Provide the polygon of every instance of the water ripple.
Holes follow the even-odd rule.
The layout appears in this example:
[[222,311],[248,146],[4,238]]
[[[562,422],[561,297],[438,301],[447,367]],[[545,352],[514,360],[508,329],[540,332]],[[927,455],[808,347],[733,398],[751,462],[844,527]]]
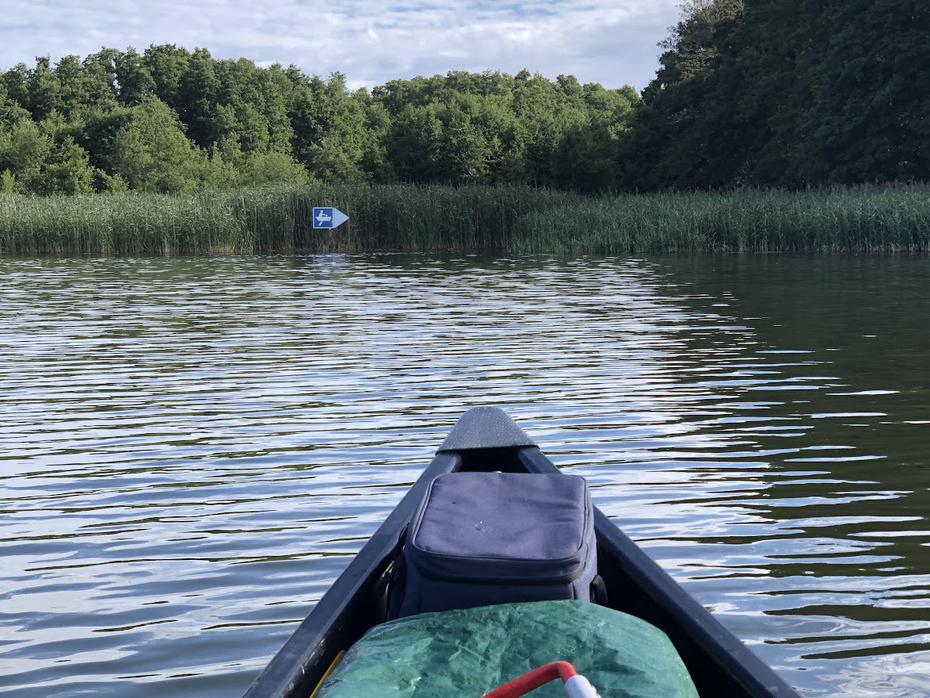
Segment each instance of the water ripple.
[[719,618],[807,695],[910,696],[923,693],[930,653],[930,543],[924,451],[930,388],[924,360],[926,329],[894,322],[893,316],[928,317],[930,268],[920,260],[525,260],[335,255],[322,257],[111,260],[17,260],[0,262],[0,552],[0,691],[19,696],[228,696],[242,691],[413,482],[455,419],[469,406],[494,403],[514,414],[559,465],[589,478],[598,504]]

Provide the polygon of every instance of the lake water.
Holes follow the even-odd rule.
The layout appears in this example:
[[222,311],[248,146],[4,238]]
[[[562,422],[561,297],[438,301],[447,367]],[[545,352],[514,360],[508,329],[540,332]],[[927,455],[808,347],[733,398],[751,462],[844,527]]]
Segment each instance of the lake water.
[[720,620],[808,695],[911,696],[930,694],[930,328],[930,260],[923,258],[702,257],[683,259],[496,259],[361,255],[265,258],[0,260],[0,694],[20,696],[233,696],[243,691],[412,483],[457,417],[469,406],[492,403],[508,410],[560,466],[590,479],[597,503]]

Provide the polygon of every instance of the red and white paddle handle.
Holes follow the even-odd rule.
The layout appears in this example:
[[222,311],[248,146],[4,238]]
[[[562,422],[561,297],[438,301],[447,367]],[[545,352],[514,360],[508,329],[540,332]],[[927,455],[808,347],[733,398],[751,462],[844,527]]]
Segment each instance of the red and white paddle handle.
[[570,663],[563,661],[558,661],[543,665],[485,694],[484,698],[518,698],[555,679],[561,679],[564,683],[567,698],[600,698],[599,694],[586,678],[578,674]]

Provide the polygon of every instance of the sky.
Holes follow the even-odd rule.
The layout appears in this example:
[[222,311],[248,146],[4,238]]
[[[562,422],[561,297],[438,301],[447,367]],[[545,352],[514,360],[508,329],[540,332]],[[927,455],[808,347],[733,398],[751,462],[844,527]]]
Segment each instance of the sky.
[[6,69],[22,61],[31,65],[36,56],[88,55],[104,46],[122,49],[132,46],[140,50],[156,42],[207,48],[215,58],[249,58],[261,64],[295,64],[308,73],[327,75],[338,70],[346,75],[351,86],[374,86],[390,79],[442,73],[452,70],[516,72],[523,68],[551,77],[571,73],[583,82],[599,82],[611,88],[629,84],[641,90],[655,74],[659,43],[678,16],[678,0],[549,0],[346,0],[328,3],[317,0],[59,0],[0,0],[0,68]]

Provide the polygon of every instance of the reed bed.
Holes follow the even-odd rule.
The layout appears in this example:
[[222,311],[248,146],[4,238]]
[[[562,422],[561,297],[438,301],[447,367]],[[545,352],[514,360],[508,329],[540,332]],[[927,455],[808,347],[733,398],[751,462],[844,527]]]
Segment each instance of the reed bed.
[[[680,193],[586,197],[570,193],[519,186],[314,185],[307,187],[274,187],[168,196],[136,193],[49,197],[0,195],[0,255],[142,255],[382,250],[581,254],[736,252],[817,252],[930,251],[930,188],[923,186],[833,188],[809,192],[753,191],[726,193]],[[335,231],[311,230],[311,210],[314,205],[335,205],[350,215],[350,222]]]
[[153,255],[205,252],[238,251],[251,248],[254,243],[250,232],[237,217],[226,197],[215,197],[205,193],[169,197],[126,193],[122,194],[46,197],[24,196],[0,196],[0,253],[7,255]]
[[598,197],[573,207],[561,219],[545,213],[533,213],[523,218],[511,251],[517,252],[628,254],[633,253],[762,252],[866,253],[871,252],[901,252],[924,253],[930,251],[930,188],[923,186],[893,186],[889,187],[846,187],[802,192],[772,191],[745,191],[729,193],[679,193]]
[[[404,250],[507,251],[522,217],[534,211],[583,203],[580,195],[523,187],[466,187],[395,185],[318,185],[307,187],[272,187],[172,196],[134,193],[59,197],[0,196],[0,255],[151,255],[195,253],[238,253],[279,252],[303,249],[314,251]],[[312,207],[316,205],[337,206],[350,216],[350,222],[335,231],[313,231],[311,224]]]

